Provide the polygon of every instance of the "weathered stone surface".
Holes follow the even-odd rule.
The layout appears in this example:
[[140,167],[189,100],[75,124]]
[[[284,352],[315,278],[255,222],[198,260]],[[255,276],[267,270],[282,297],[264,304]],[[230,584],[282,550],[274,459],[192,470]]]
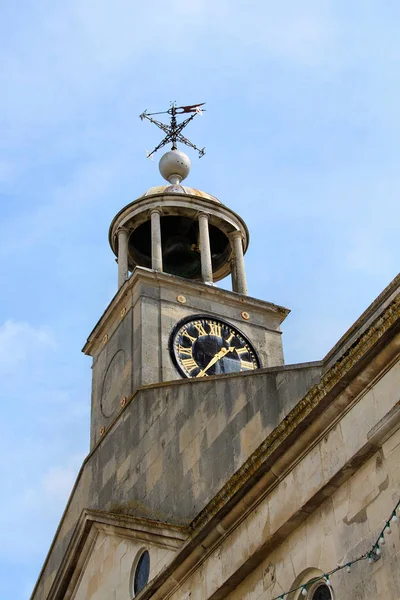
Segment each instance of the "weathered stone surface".
[[[184,380],[142,387],[126,405],[114,411],[106,425],[106,431],[85,462],[33,596],[34,600],[46,599],[75,543],[78,550],[77,531],[84,509],[98,509],[127,520],[126,515],[191,525],[193,533],[175,555],[160,557],[148,588],[141,593],[142,600],[167,598],[174,600],[215,600],[225,597],[270,600],[278,594],[370,549],[400,494],[399,390],[400,386],[398,300],[377,317],[369,329],[341,356],[328,372],[321,363],[267,368],[256,372],[199,380]],[[370,600],[378,598],[398,599],[400,591],[399,561],[400,535],[395,528],[381,559],[372,568],[363,562],[354,567],[351,579],[341,572],[334,581],[336,596]],[[134,549],[128,554],[119,542],[114,546],[107,527],[98,559],[82,572],[80,599],[97,600],[99,591],[118,600],[126,598],[127,571],[131,572]],[[144,328],[143,310],[151,320],[159,295],[153,285],[148,287],[149,303],[136,302],[120,317],[124,320],[131,311],[133,330]],[[111,342],[120,327],[113,316],[108,337],[104,339],[102,325],[97,328],[96,339],[89,342],[98,362],[109,344],[111,362],[120,344]],[[113,376],[109,385],[102,385],[113,399]],[[142,362],[144,347],[141,343],[131,354],[139,353]],[[115,574],[118,569],[122,587],[118,587]],[[63,595],[51,596],[52,600],[64,600]],[[137,372],[132,371],[132,388]],[[100,554],[103,543],[107,556]]]
[[172,558],[176,550],[157,544],[152,541],[143,539],[125,539],[120,535],[99,531],[81,578],[78,584],[74,600],[103,600],[105,596],[115,599],[124,599],[133,597],[133,578],[137,559],[144,550],[148,550],[150,555],[150,579],[154,578]]
[[[44,598],[64,554],[78,518],[84,508],[93,508],[184,524],[188,523],[199,513],[249,456],[252,451],[294,406],[320,374],[320,364],[267,369],[244,375],[235,375],[196,381],[186,380],[141,389],[121,412],[110,428],[87,459],[79,476],[46,567],[46,573],[34,598]],[[278,375],[289,383],[292,377],[296,380],[296,393],[289,398],[276,383]]]
[[[155,273],[146,269],[138,268],[112,301],[89,338],[84,350],[93,357],[92,409],[91,428],[91,448],[100,438],[100,432],[103,426],[107,428],[115,417],[115,412],[123,397],[128,397],[142,385],[180,379],[169,353],[169,338],[174,327],[181,318],[201,313],[215,315],[228,320],[251,340],[260,357],[262,366],[269,367],[284,364],[280,328],[280,324],[289,311],[269,303],[242,296],[231,292],[178,278],[163,273]],[[182,304],[177,301],[177,295],[185,295],[186,303]],[[244,310],[250,314],[250,319],[246,322],[241,315]]]
[[[197,600],[225,598],[232,600],[269,600],[334,568],[338,564],[345,564],[370,549],[400,496],[400,439],[396,430],[346,482],[336,488],[332,487],[328,497],[313,510],[308,517],[305,513],[298,526],[287,527],[308,503],[310,497],[314,496],[345,467],[352,456],[346,453],[346,443],[338,432],[345,429],[348,433],[361,404],[364,410],[365,422],[375,424],[380,420],[376,408],[369,400],[369,395],[374,395],[375,387],[382,390],[381,400],[388,409],[397,404],[395,392],[400,382],[399,361],[357,402],[325,436],[320,437],[315,446],[306,452],[279,483],[269,491],[238,525],[223,537],[215,548],[216,558],[212,552],[197,570],[177,588],[170,600],[178,600],[195,589]],[[353,566],[351,576],[344,573],[331,576],[335,598],[356,598],[364,600],[379,598],[398,599],[400,592],[399,560],[400,540],[400,526],[393,524],[392,531],[382,552],[382,558],[372,567],[363,561]],[[368,443],[368,430],[360,427],[353,430],[351,447],[353,452]],[[284,527],[289,534],[279,543],[271,545],[273,538]],[[222,580],[214,577],[216,559],[222,573]],[[297,592],[287,597],[294,599],[303,597]],[[397,377],[396,388],[388,385]],[[206,588],[201,584],[204,579],[209,582]],[[345,450],[338,451],[341,445]]]

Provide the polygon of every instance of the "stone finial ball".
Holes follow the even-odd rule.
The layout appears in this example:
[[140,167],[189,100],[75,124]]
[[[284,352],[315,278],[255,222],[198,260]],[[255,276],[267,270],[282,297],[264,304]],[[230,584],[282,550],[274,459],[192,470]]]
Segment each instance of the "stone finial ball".
[[178,150],[171,150],[162,156],[159,163],[159,169],[162,176],[172,184],[179,184],[182,180],[186,178],[190,171],[191,163],[189,157],[184,153]]

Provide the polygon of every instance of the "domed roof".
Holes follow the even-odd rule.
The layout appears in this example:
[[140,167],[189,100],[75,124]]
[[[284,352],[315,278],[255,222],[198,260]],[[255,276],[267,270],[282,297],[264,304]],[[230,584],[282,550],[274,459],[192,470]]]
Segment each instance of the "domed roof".
[[211,200],[218,203],[221,203],[216,197],[203,191],[195,189],[190,187],[184,186],[177,184],[170,185],[165,185],[152,187],[143,194],[142,194],[141,198],[154,195],[173,194],[183,194],[192,195]]

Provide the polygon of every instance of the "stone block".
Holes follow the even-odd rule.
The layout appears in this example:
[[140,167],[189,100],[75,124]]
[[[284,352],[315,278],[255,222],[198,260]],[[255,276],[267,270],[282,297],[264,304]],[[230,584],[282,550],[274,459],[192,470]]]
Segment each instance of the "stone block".
[[396,452],[400,446],[400,428],[392,434],[386,441],[383,445],[382,448],[383,453],[385,458],[389,457],[389,456],[392,452]]
[[346,518],[349,511],[350,493],[349,482],[345,481],[332,496],[332,500],[333,512],[335,519],[336,524],[338,524]]
[[191,441],[182,452],[182,456],[183,474],[186,474],[195,464],[199,462],[201,453],[200,450],[203,437],[203,431],[200,431]]
[[338,424],[327,433],[320,444],[321,466],[323,479],[328,482],[333,478],[344,464],[346,464],[348,458],[348,452],[342,434],[341,425]]
[[115,456],[111,456],[110,460],[107,462],[103,470],[102,483],[103,487],[114,474],[115,477],[116,469],[116,460]]
[[238,434],[240,439],[240,462],[244,462],[257,448],[262,442],[265,436],[265,431],[262,426],[261,414],[259,412],[254,415]]
[[343,438],[346,442],[344,445],[347,452],[348,460],[352,458],[365,443],[368,433],[377,422],[378,416],[373,392],[370,389],[357,403],[353,405],[351,411],[348,411],[341,420],[340,425]]
[[[304,525],[306,532],[306,565],[302,568],[319,565],[321,556],[322,542],[324,538],[324,526],[320,511],[315,511],[306,521]],[[296,575],[300,575],[300,571],[296,571]],[[299,528],[303,530],[303,527]]]
[[377,414],[379,419],[383,418],[393,407],[400,399],[400,360],[374,385],[373,392],[376,405]]

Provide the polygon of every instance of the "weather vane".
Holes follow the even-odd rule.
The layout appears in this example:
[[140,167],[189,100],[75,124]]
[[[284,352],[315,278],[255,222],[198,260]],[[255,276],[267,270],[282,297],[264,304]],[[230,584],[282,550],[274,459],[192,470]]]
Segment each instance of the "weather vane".
[[[176,145],[178,141],[192,148],[198,152],[200,159],[205,153],[205,148],[200,149],[184,136],[183,136],[181,132],[196,115],[202,115],[203,109],[201,108],[205,103],[195,105],[176,107],[175,103],[172,103],[170,110],[154,113],[149,113],[145,110],[139,117],[141,120],[146,119],[155,124],[167,134],[160,143],[155,148],[152,152],[147,152],[147,157],[149,158],[161,148],[170,142],[172,143],[172,150],[178,150]],[[160,114],[167,114],[171,115],[170,124],[165,124],[150,117]],[[191,116],[178,123],[176,116],[185,113],[192,113]]]

